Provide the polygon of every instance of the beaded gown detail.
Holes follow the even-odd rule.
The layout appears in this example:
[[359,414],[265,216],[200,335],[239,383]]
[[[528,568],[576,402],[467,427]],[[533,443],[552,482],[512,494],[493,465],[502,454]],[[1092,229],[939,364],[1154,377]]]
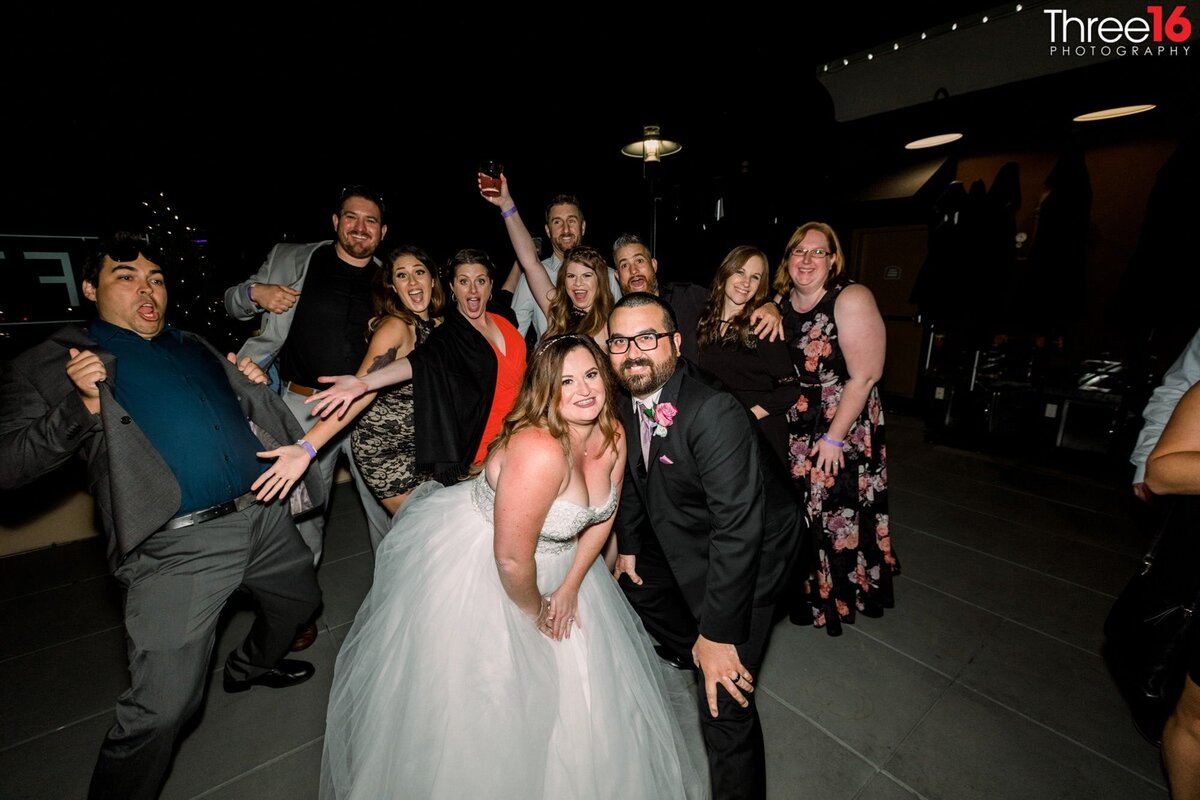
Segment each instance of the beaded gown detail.
[[839,404],[849,374],[839,341],[833,306],[846,283],[832,286],[813,308],[802,314],[788,306],[784,319],[786,337],[801,384],[801,394],[788,414],[790,477],[805,499],[817,540],[818,553],[815,574],[806,582],[800,607],[793,609],[793,619],[810,616],[813,626],[826,627],[829,635],[840,635],[842,622],[853,623],[857,612],[875,618],[894,605],[893,576],[900,574],[900,565],[892,547],[889,525],[884,415],[877,386],[872,387],[864,407],[843,438],[845,466],[837,475],[822,474],[814,468],[816,443],[827,431]]
[[[578,592],[578,629],[558,643],[542,635],[503,591],[493,553],[494,492],[482,472],[473,479],[447,488],[431,482],[420,485],[403,507],[377,553],[374,582],[339,653],[329,700],[321,779],[321,798],[419,797],[424,798],[707,798],[707,771],[690,688],[668,686],[643,626],[599,558],[589,569]],[[601,507],[586,507],[558,498],[550,508],[535,553],[539,591],[547,595],[559,586],[574,560],[579,532],[614,513],[617,499],[614,489]],[[677,708],[692,709],[691,725],[680,721]]]

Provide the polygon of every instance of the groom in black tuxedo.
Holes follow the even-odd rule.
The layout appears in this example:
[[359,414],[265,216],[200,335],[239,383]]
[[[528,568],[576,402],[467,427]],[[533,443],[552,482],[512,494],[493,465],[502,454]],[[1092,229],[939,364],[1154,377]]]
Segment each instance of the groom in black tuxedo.
[[647,629],[669,653],[693,662],[700,670],[698,697],[714,798],[762,798],[765,794],[765,759],[761,728],[753,699],[754,683],[772,625],[774,606],[800,542],[804,520],[790,487],[778,482],[767,460],[761,458],[755,427],[747,411],[734,396],[709,384],[699,371],[677,354],[681,339],[671,307],[653,294],[627,294],[616,304],[609,321],[608,353],[617,377],[632,396],[619,401],[627,438],[627,468],[616,523],[619,554],[614,573]]

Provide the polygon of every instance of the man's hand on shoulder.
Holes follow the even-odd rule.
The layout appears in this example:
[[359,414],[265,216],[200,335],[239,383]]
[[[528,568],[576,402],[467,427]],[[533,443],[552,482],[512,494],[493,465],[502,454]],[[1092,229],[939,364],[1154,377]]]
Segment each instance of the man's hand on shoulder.
[[66,372],[75,387],[88,411],[93,414],[98,414],[100,410],[98,382],[106,380],[107,376],[106,368],[98,356],[90,350],[80,350],[70,347],[69,352],[70,358],[66,365]]
[[234,353],[230,352],[227,355],[227,360],[232,364],[238,367],[239,371],[249,380],[253,383],[260,384],[264,384],[268,382],[268,378],[266,374],[253,360],[248,357],[244,357],[239,361]]
[[770,341],[780,340],[784,338],[783,317],[777,305],[769,300],[752,312],[750,321],[753,326],[753,332],[761,339],[766,339]]

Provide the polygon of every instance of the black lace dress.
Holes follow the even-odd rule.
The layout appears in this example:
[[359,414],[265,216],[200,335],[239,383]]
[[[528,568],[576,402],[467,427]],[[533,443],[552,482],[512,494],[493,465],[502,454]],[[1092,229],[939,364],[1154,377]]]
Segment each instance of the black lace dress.
[[[431,476],[427,473],[417,470],[415,463],[415,442],[413,414],[413,387],[411,381],[382,390],[357,421],[351,433],[352,452],[359,469],[372,493],[380,500],[409,492]],[[433,323],[416,319],[416,347],[425,342],[433,329]],[[393,347],[372,364],[372,372],[396,360],[396,351]]]
[[806,500],[817,540],[818,556],[814,571],[805,584],[800,607],[792,611],[796,622],[810,614],[814,627],[826,626],[829,635],[841,634],[841,622],[854,623],[856,611],[875,618],[894,605],[893,578],[901,570],[890,540],[884,415],[877,387],[873,387],[863,408],[844,438],[845,467],[836,476],[818,472],[814,467],[815,444],[834,418],[849,373],[839,344],[833,306],[846,283],[832,287],[814,308],[802,314],[787,305],[784,320],[787,339],[801,383],[800,397],[788,412],[789,458],[792,479]]

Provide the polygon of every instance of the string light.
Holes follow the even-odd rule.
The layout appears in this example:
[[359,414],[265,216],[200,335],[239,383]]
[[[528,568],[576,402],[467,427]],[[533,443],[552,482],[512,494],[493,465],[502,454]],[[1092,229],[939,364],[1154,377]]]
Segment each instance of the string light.
[[[203,330],[206,338],[219,349],[237,351],[245,332],[239,331],[225,312],[223,304],[224,286],[216,283],[220,276],[214,273],[209,260],[207,237],[200,235],[198,227],[183,223],[187,216],[185,209],[173,207],[166,201],[166,191],[159,191],[148,200],[142,200],[142,205],[148,212],[144,230],[158,247],[174,256],[175,265],[169,276],[174,276],[171,285],[177,288],[170,296],[176,313],[188,330]],[[165,225],[164,220],[176,223]]]
[[[953,21],[934,30],[926,30],[912,36],[893,41],[890,53],[896,53],[924,42],[931,38],[984,24],[1021,12],[1023,8],[1023,4],[1016,4],[1011,11],[1002,11],[959,21]],[[822,64],[820,72],[828,74],[833,66],[834,71],[861,64],[866,64],[874,61],[876,53],[870,52],[862,52],[840,58],[840,66],[835,61]],[[885,49],[879,55],[886,55],[889,51]]]

